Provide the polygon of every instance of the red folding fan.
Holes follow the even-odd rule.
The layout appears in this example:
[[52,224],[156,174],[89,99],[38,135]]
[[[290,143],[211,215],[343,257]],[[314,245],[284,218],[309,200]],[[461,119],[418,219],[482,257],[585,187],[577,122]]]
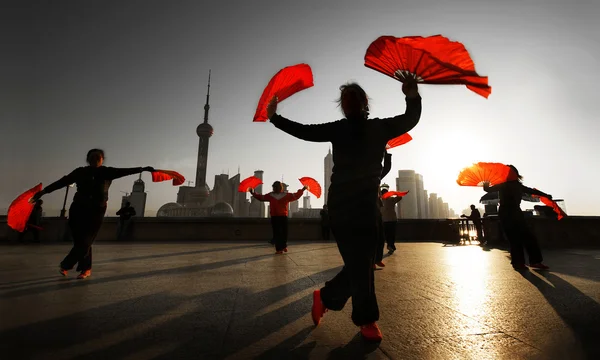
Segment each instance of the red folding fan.
[[403,145],[407,143],[413,139],[408,133],[405,133],[393,139],[389,140],[387,144],[386,145],[386,149],[388,150],[395,147]]
[[40,183],[17,197],[9,206],[7,217],[7,223],[10,228],[19,232],[25,231],[30,216],[33,211],[35,205],[29,201],[35,194],[42,190],[42,184]]
[[455,42],[451,42],[443,36],[438,35],[431,37],[414,37],[397,38],[390,36],[383,36],[371,43],[365,55],[365,66],[402,82],[411,77],[418,82],[428,84],[459,84],[466,85],[469,89],[486,98],[491,94],[491,87],[489,87],[487,77],[480,76],[475,72],[473,62],[462,44]]
[[307,187],[308,191],[310,192],[318,198],[320,198],[322,193],[322,190],[320,185],[315,179],[308,177],[303,177],[298,180],[302,183],[303,186]]
[[562,218],[567,216],[567,215],[558,204],[554,201],[546,197],[542,196],[534,195],[530,195],[535,198],[539,198],[543,204],[544,203],[547,206],[551,207],[553,210],[558,216],[558,220],[561,220]]
[[409,191],[402,192],[398,191],[389,191],[382,195],[382,199],[386,199],[391,197],[394,196],[402,197],[406,196],[409,192]]
[[239,192],[246,192],[250,190],[248,189],[255,189],[258,185],[263,184],[262,180],[254,176],[251,176],[245,179],[239,184],[238,189]]
[[509,166],[499,163],[490,163],[480,162],[464,169],[459,173],[457,181],[458,185],[463,186],[483,186],[483,182],[489,182],[491,186],[503,183],[508,181],[517,179],[517,175]]
[[170,170],[158,170],[158,169],[152,172],[152,182],[160,182],[164,181],[173,180],[172,184],[175,186],[182,185],[185,181],[185,177],[177,172]]
[[270,81],[264,90],[258,104],[253,121],[256,122],[264,122],[268,120],[266,108],[273,96],[277,96],[279,103],[296,93],[313,86],[313,75],[310,66],[306,64],[299,64],[292,66],[286,67],[279,71]]

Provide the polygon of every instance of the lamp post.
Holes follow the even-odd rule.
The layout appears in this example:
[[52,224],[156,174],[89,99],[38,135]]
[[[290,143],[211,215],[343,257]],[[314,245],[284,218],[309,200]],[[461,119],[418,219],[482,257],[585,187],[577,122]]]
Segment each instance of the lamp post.
[[66,191],[65,195],[62,209],[60,213],[60,218],[64,219],[66,214],[66,205],[69,189],[70,188],[71,188],[76,184],[70,184],[70,185],[66,187]]

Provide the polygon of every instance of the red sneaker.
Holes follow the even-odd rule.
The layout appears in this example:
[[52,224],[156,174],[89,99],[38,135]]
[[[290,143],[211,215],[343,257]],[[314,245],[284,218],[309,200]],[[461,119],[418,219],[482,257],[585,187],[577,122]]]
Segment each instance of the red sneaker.
[[82,271],[77,277],[77,279],[84,279],[90,276],[91,276],[91,270],[85,270],[87,271]]
[[541,263],[536,263],[534,264],[530,264],[529,267],[534,269],[541,270],[548,270],[550,269],[549,266],[547,266]]
[[376,322],[373,322],[373,323],[366,325],[361,326],[361,333],[365,340],[369,341],[378,342],[382,341],[382,334]]
[[276,254],[283,254],[283,252],[281,249],[280,251],[276,251]]
[[385,267],[386,265],[382,262],[378,262],[376,265],[380,267]]
[[288,251],[287,247],[283,249],[284,252],[288,252]]
[[327,311],[327,309],[324,305],[321,299],[320,290],[315,290],[313,293],[312,317],[314,325],[318,326],[323,316]]
[[68,270],[62,269],[64,268],[59,268],[59,273],[64,276],[66,277],[68,274]]

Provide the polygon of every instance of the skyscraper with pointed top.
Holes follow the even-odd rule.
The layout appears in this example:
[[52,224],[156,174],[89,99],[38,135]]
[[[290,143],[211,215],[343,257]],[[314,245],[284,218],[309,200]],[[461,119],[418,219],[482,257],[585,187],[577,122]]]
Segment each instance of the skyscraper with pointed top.
[[209,202],[210,193],[210,189],[206,181],[207,171],[207,165],[209,145],[209,138],[213,135],[214,131],[213,127],[208,123],[210,92],[210,86],[211,72],[209,69],[208,85],[206,98],[206,102],[204,106],[204,115],[203,122],[199,124],[196,130],[199,140],[197,159],[196,179],[193,187],[187,186],[180,186],[177,198],[177,203],[189,208],[196,208],[198,211],[193,212],[199,216],[203,213],[198,209],[213,205]]

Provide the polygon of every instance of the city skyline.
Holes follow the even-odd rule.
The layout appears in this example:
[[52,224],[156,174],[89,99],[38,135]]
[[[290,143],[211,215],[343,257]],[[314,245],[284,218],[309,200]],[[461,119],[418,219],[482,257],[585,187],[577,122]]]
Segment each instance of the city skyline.
[[[206,178],[211,180],[223,170],[241,168],[241,178],[249,177],[256,168],[265,170],[265,185],[283,177],[292,189],[302,185],[294,180],[307,175],[322,180],[322,160],[331,145],[327,143],[307,143],[284,134],[268,123],[251,123],[260,94],[270,78],[283,67],[304,62],[313,68],[315,86],[285,100],[279,107],[281,115],[305,124],[337,120],[343,117],[335,103],[341,83],[357,80],[371,97],[371,117],[386,117],[405,112],[400,84],[363,66],[364,51],[380,35],[404,36],[441,34],[465,44],[475,62],[478,72],[489,77],[493,92],[487,101],[460,86],[420,85],[423,102],[422,120],[411,133],[414,141],[393,150],[392,171],[383,181],[392,184],[399,169],[414,169],[426,178],[430,191],[441,194],[452,208],[461,210],[484,195],[482,189],[458,187],[455,182],[459,170],[481,160],[515,164],[524,176],[524,183],[566,200],[570,215],[598,215],[600,190],[592,186],[574,187],[574,179],[594,179],[599,173],[594,161],[600,147],[594,136],[600,129],[595,117],[600,107],[594,96],[600,63],[598,3],[547,1],[489,3],[463,0],[451,3],[428,1],[407,5],[392,1],[304,3],[287,4],[264,1],[237,4],[238,12],[228,11],[230,4],[203,4],[186,0],[168,4],[149,1],[142,6],[127,2],[105,2],[95,5],[69,1],[40,3],[36,8],[17,11],[3,25],[14,40],[7,45],[0,110],[4,123],[0,138],[0,171],[5,174],[0,192],[0,209],[6,209],[17,195],[40,182],[47,185],[84,163],[85,152],[94,147],[104,148],[108,167],[151,166],[176,170],[193,182],[196,174],[198,139],[194,131],[202,120],[208,70],[212,70],[211,91],[211,123],[216,133],[210,140]],[[142,175],[148,195],[147,210],[155,210],[177,197],[178,188],[151,182],[148,173]],[[135,176],[114,181],[110,191],[109,209],[119,209],[122,191],[130,191]],[[44,196],[46,209],[61,209],[64,194],[63,190]],[[456,14],[469,14],[469,21],[456,21]],[[311,200],[313,207],[321,207],[323,198]]]

